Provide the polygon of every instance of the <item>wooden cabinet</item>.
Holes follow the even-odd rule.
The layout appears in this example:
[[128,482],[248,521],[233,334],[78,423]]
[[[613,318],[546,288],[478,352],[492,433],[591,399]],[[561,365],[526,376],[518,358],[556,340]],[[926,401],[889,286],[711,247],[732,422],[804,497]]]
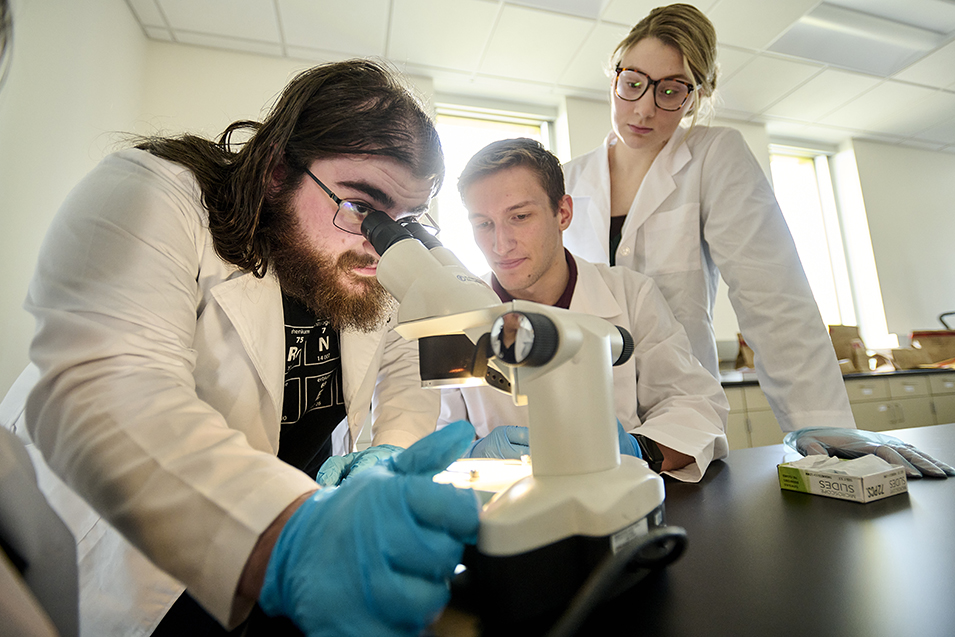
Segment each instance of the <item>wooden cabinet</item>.
[[[925,373],[899,373],[845,378],[846,389],[857,428],[878,431],[955,422],[955,372],[929,372]],[[780,443],[784,437],[763,393],[757,384],[734,384],[724,386],[730,405],[727,433],[730,449],[760,446]]]

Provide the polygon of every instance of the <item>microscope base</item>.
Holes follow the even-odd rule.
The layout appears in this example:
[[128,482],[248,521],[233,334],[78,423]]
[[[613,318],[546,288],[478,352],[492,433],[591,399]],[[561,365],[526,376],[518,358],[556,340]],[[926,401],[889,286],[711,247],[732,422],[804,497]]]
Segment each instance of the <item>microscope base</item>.
[[[485,629],[485,634],[535,634],[535,629],[548,627],[563,613],[594,571],[615,549],[615,534],[602,537],[573,536],[521,554],[505,556],[487,555],[472,547],[467,550],[463,561],[467,571],[467,586],[475,608],[480,616]],[[631,527],[634,533],[632,541],[637,541],[651,531],[665,526],[664,505],[660,505]],[[612,597],[622,593],[641,578],[630,575],[622,578],[610,588]]]

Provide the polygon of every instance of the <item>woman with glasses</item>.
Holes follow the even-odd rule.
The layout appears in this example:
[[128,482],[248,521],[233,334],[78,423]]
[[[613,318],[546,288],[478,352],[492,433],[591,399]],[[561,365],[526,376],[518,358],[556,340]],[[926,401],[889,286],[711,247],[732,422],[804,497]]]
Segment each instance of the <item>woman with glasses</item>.
[[697,8],[683,3],[657,8],[637,24],[613,52],[611,80],[611,132],[602,146],[565,166],[567,190],[574,198],[576,216],[565,234],[565,243],[573,253],[586,259],[635,269],[653,278],[687,332],[697,358],[718,378],[718,360],[712,319],[719,276],[723,276],[745,340],[756,352],[757,375],[784,432],[812,425],[855,427],[836,358],[788,229],[764,172],[736,130],[698,124],[699,115],[710,106],[717,81],[716,34],[711,22]]

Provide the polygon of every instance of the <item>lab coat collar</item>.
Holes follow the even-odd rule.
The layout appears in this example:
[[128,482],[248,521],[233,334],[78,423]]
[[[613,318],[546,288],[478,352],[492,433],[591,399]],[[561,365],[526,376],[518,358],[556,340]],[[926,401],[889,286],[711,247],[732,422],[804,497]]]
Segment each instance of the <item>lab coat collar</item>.
[[576,261],[578,272],[578,282],[570,306],[571,311],[589,314],[606,319],[620,316],[625,313],[595,265],[578,257],[572,257]]
[[[675,175],[691,160],[692,156],[686,141],[689,131],[686,127],[680,126],[654,160],[632,204],[622,231],[622,243],[630,236],[636,233],[637,229],[647,220],[676,189]],[[609,159],[604,160],[608,162],[607,173],[609,180]],[[608,149],[611,142],[608,137]]]

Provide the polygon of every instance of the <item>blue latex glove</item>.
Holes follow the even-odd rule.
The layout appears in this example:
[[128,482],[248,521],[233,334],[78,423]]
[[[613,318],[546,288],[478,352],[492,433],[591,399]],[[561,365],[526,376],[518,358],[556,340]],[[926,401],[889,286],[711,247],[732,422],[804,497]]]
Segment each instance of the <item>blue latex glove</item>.
[[476,542],[478,526],[478,502],[472,491],[432,482],[432,477],[462,455],[474,435],[473,426],[460,420],[420,440],[406,450],[344,481],[340,486],[321,489],[300,506],[285,525],[272,552],[259,601],[266,614],[287,616],[310,637],[321,635],[392,636],[417,635],[435,619],[450,598],[449,581],[462,556],[464,544]]
[[620,452],[622,454],[633,456],[637,458],[642,458],[642,453],[635,437],[624,430],[619,420],[617,420],[618,432],[618,437]]
[[820,454],[850,459],[873,453],[893,465],[904,467],[908,478],[920,478],[924,476],[943,478],[955,475],[955,469],[895,437],[864,430],[835,428],[815,427],[801,429],[787,434],[783,442],[803,455]]
[[316,476],[316,482],[323,487],[336,486],[347,477],[354,475],[369,468],[403,450],[401,447],[390,445],[379,445],[341,456],[332,456],[323,463]]
[[520,459],[522,455],[530,454],[529,443],[529,435],[527,427],[513,426],[498,426],[491,430],[488,435],[472,443],[463,457],[476,458],[487,458]]

